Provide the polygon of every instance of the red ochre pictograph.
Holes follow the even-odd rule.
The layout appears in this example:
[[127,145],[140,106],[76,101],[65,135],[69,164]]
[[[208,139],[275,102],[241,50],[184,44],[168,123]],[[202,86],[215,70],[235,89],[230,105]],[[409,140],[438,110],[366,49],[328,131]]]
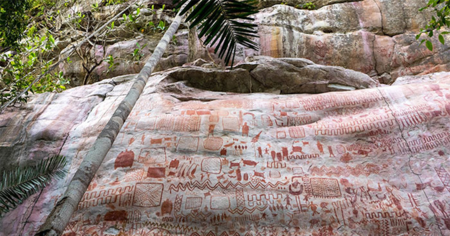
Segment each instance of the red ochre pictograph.
[[214,99],[177,101],[163,94],[158,95],[158,101],[168,106],[163,109],[156,105],[139,105],[148,108],[145,112],[133,111],[132,119],[126,125],[85,194],[63,235],[107,235],[114,226],[119,235],[186,235],[190,236],[261,235],[338,235],[346,234],[367,235],[450,235],[450,165],[448,161],[450,140],[449,111],[450,85],[425,86],[431,94],[419,93],[423,86],[410,84],[399,89],[388,87],[358,91],[308,95],[278,95],[214,94]]

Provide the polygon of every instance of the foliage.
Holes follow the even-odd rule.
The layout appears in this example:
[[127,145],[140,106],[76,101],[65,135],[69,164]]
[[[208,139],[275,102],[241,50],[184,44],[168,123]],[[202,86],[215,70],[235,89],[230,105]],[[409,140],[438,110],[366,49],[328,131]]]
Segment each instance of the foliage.
[[181,14],[184,14],[195,6],[191,13],[187,16],[186,21],[191,23],[190,28],[198,26],[200,38],[205,37],[204,45],[216,46],[215,53],[219,52],[218,56],[224,59],[227,65],[231,60],[231,65],[233,64],[236,51],[238,44],[251,49],[257,50],[258,48],[256,43],[249,38],[258,37],[257,30],[254,28],[258,25],[247,22],[254,20],[250,15],[258,12],[256,6],[259,1],[251,0],[242,0],[244,1],[230,0],[176,0],[180,6],[188,2],[185,8],[182,9]]
[[28,17],[25,13],[31,5],[28,0],[2,0],[0,3],[0,47],[12,47],[17,50],[19,47],[18,41],[21,40],[24,35],[28,20]]
[[115,21],[111,22],[111,26],[107,28],[110,30],[113,30],[114,28],[114,22]]
[[122,15],[123,19],[123,20],[128,27],[130,27],[135,23],[136,23],[137,18],[140,16],[140,10],[142,9],[138,8],[137,9],[135,14],[134,12],[128,15],[124,14]]
[[[437,16],[432,16],[432,18],[425,28],[421,29],[420,33],[416,37],[417,41],[422,34],[426,34],[430,38],[434,36],[436,30],[440,43],[445,44],[445,40],[443,35],[450,33],[449,31],[439,31],[443,28],[450,28],[450,0],[429,0],[427,6],[418,10],[422,11],[426,9],[433,8]],[[430,39],[422,39],[420,44],[426,42],[426,46],[431,52],[433,49],[433,45]]]
[[[166,22],[162,20],[158,20],[160,21],[156,23],[158,24],[155,24],[155,21],[151,21],[146,24],[146,28],[151,28],[149,29],[153,32],[160,31],[158,32],[163,32],[167,29],[166,24]],[[154,6],[155,5],[152,5],[150,10],[151,14],[156,15],[156,10]],[[163,4],[161,8],[161,11],[164,11],[165,7],[165,4]]]
[[66,7],[69,7],[73,5],[76,1],[77,0],[65,0],[64,4],[62,4]]
[[36,165],[26,167],[16,168],[11,171],[6,171],[2,173],[2,178],[0,182],[0,214],[6,213],[15,208],[30,196],[39,191],[51,182],[52,178],[55,177],[60,179],[63,178],[66,173],[63,169],[67,162],[65,157],[60,155],[48,158],[48,159],[39,161]]
[[[55,37],[47,30],[54,27],[56,17],[61,11],[51,10],[58,0],[19,0],[17,1],[0,1],[2,20],[7,16],[9,20],[8,22],[0,21],[0,32],[1,36],[0,43],[2,47],[10,47],[14,52],[0,55],[0,59],[4,67],[0,75],[0,105],[14,101],[13,105],[17,102],[26,102],[30,92],[35,93],[58,91],[64,90],[69,81],[63,77],[63,73],[59,72],[49,73],[48,72],[54,61],[49,59],[56,45]],[[14,9],[3,8],[5,5],[8,5]],[[37,81],[38,76],[42,79]],[[14,15],[9,13],[14,11]],[[21,95],[24,90],[25,94]],[[20,40],[24,38],[27,40]],[[28,23],[28,29],[26,29]]]
[[157,27],[156,28],[160,30],[162,33],[166,28],[166,26],[164,21],[160,20]]
[[[86,15],[80,12],[77,12],[77,16],[72,19],[74,20],[72,20],[74,24],[75,24],[77,28],[81,28],[81,24],[84,19],[86,16]],[[71,15],[69,15],[69,18],[71,18]]]
[[[14,32],[18,33],[8,41],[5,33],[1,34],[0,44],[10,45],[15,44],[16,51],[8,55],[0,54],[0,59],[4,68],[0,75],[0,105],[6,104],[11,105],[9,101],[20,102],[26,102],[30,93],[38,93],[64,90],[69,82],[60,71],[49,73],[50,69],[56,68],[55,60],[50,58],[54,56],[57,51],[54,35],[60,37],[59,32],[53,32],[56,25],[61,23],[61,19],[57,17],[60,13],[55,4],[68,7],[74,4],[77,0],[28,0],[0,1],[1,10],[0,17],[2,21],[7,17],[12,18],[6,14],[8,9],[2,6],[22,3],[22,8],[18,7],[16,15],[22,25],[16,24],[12,27],[0,27],[0,32]],[[242,1],[230,0],[193,0],[184,11],[197,6],[189,15],[187,21],[192,22],[191,27],[197,27],[201,30],[200,37],[205,37],[205,44],[214,45],[220,57],[225,58],[226,63],[234,60],[234,55],[238,44],[257,50],[256,44],[248,37],[257,37],[255,25],[248,22],[252,13],[256,13],[255,0],[246,0]],[[105,49],[101,58],[96,54],[91,55],[91,51],[98,46],[105,48],[109,32],[114,29],[114,24],[118,21],[112,21],[111,25],[104,31],[70,53],[76,52],[82,60],[82,65],[86,72],[84,84],[88,83],[90,75],[95,68],[105,61],[109,64],[107,73],[115,69],[116,62],[110,54],[107,58]],[[81,30],[87,35],[101,25],[89,12],[77,12],[73,10],[67,25],[75,31]],[[165,32],[168,27],[167,22],[161,20],[156,12],[155,6],[151,6],[151,12],[153,16],[152,20],[142,28],[136,29],[143,32],[149,28],[154,32]],[[124,23],[130,27],[143,27],[137,21],[144,6],[137,6],[137,11],[122,15]],[[100,11],[100,7],[124,3],[128,0],[103,0],[102,2],[91,4],[91,11]],[[138,43],[136,48],[131,55],[134,61],[140,61],[143,56],[141,47]],[[166,6],[163,5],[159,10],[164,11]],[[188,0],[180,0],[181,5]],[[176,37],[172,43],[177,44]],[[26,36],[27,40],[20,40]],[[28,29],[23,28],[28,24]],[[71,62],[69,57],[66,62]]]
[[303,4],[299,4],[295,6],[296,8],[301,9],[313,10],[316,9],[316,5],[312,2],[307,2]]
[[92,9],[92,12],[98,12],[99,10],[99,4],[97,3],[95,3],[91,5]]
[[109,65],[107,70],[104,72],[108,73],[114,70],[116,65],[119,63],[115,63],[114,57],[112,55],[108,55],[104,61],[106,61],[108,64]]
[[141,47],[142,46],[138,43],[136,43],[136,47],[131,55],[132,55],[133,60],[136,61],[140,61],[144,55],[145,54],[141,53],[141,50],[147,46],[147,44],[146,44]]
[[32,6],[33,8],[43,6],[46,8],[50,8],[54,6],[57,2],[57,0],[31,0]]
[[[156,14],[156,10],[158,9],[155,9],[154,5],[152,5],[150,11],[151,9],[150,13],[151,11],[151,14]],[[163,12],[165,8],[165,4],[163,4],[161,8],[161,9]]]
[[[5,55],[1,60],[8,63],[4,70],[3,76],[0,80],[1,86],[3,87],[0,91],[0,103],[1,105],[15,98],[26,88],[32,83],[39,74],[45,74],[53,62],[52,60],[44,60],[53,49],[56,46],[54,37],[49,33],[43,36],[35,35],[27,40],[26,45],[22,45],[24,53],[11,54]],[[34,93],[35,92],[39,93],[57,91],[61,91],[65,89],[65,85],[70,82],[62,76],[62,72],[58,72],[60,73],[48,74],[39,81],[31,86],[30,92]],[[18,102],[26,102],[28,97],[28,92],[22,97],[18,97]],[[35,69],[40,67],[40,70]]]
[[106,6],[121,4],[127,1],[128,0],[105,0],[103,1],[105,5]]
[[171,41],[172,44],[177,45],[178,44],[178,40],[176,36],[174,34]]
[[159,25],[155,25],[155,23],[151,21],[147,23],[147,26],[151,31],[156,32],[156,31],[163,32],[167,29],[165,21],[161,20],[160,20],[158,24]]

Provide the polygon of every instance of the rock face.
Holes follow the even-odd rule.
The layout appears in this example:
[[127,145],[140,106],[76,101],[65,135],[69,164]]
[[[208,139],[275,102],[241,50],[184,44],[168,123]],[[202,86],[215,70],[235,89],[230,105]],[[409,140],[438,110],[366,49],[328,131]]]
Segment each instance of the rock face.
[[[206,91],[188,86],[188,82],[174,81],[173,70],[153,75],[121,131],[94,180],[89,187],[64,235],[334,235],[422,235],[429,234],[450,235],[450,228],[448,210],[450,206],[450,150],[450,96],[449,73],[428,75],[426,79],[400,78],[397,86],[311,95],[282,95],[267,93],[242,94]],[[13,157],[21,161],[43,158],[48,155],[59,153],[68,157],[71,163],[66,167],[71,173],[63,180],[54,183],[0,220],[1,235],[32,235],[53,207],[93,141],[129,88],[128,76],[69,90],[55,96],[45,94],[37,97],[24,109],[15,109],[0,116],[1,145],[0,156],[3,163],[10,162]],[[295,66],[294,72],[303,67],[314,66],[307,60],[293,62],[286,60],[287,65]],[[238,70],[252,74],[260,65],[248,63]]]
[[[260,34],[260,54],[275,57],[290,57],[307,58],[319,64],[339,66],[359,71],[374,77],[387,73],[394,79],[401,76],[448,70],[450,58],[445,51],[449,49],[434,39],[435,50],[431,52],[423,45],[419,47],[419,42],[415,39],[415,35],[430,19],[430,12],[418,13],[417,9],[423,7],[427,2],[413,0],[401,1],[365,0],[352,2],[348,1],[324,6],[317,10],[302,10],[286,5],[277,5],[261,10],[256,16]],[[338,1],[329,1],[333,3]]]
[[[417,32],[427,24],[433,15],[430,11],[418,12],[420,8],[425,6],[426,1],[420,0],[391,1],[383,0],[365,0],[361,1],[341,0],[318,0],[314,1],[296,0],[283,1],[279,0],[260,0],[260,13],[255,14],[255,22],[259,27],[259,39],[255,39],[260,47],[259,51],[239,49],[236,61],[244,61],[245,57],[261,55],[282,58],[305,58],[322,65],[339,66],[367,74],[383,83],[391,84],[397,78],[402,76],[424,74],[449,70],[450,59],[447,45],[440,44],[437,38],[433,39],[435,48],[432,53],[423,45],[419,46],[419,41],[414,38]],[[163,20],[167,26],[172,22],[170,9],[163,15],[159,9],[156,15],[144,9],[135,24],[127,25],[120,19],[116,22],[116,26],[111,32],[105,47],[99,45],[89,53],[100,61],[103,54],[115,56],[118,66],[107,74],[108,63],[104,62],[94,70],[89,81],[90,83],[104,79],[126,74],[137,73],[143,66],[143,61],[149,57],[162,35],[160,31],[148,30],[147,23],[153,20],[157,24],[159,20]],[[158,69],[163,70],[177,66],[201,57],[208,60],[217,59],[212,49],[204,49],[196,37],[190,37],[188,44],[188,31],[183,24],[174,42],[168,49]],[[82,59],[75,53],[72,57],[73,64],[64,63],[60,67],[67,77],[73,78],[72,85],[79,85],[86,73],[81,64]],[[74,32],[63,19],[61,31],[63,36],[58,41],[60,50],[70,48],[69,44],[81,40],[84,32],[80,31]],[[104,19],[119,12],[123,7],[109,6],[93,14],[95,19]],[[154,4],[158,10],[165,2],[168,10],[170,7],[165,0],[157,1],[142,0],[138,3],[146,7]],[[82,11],[90,11],[92,2],[100,2],[93,1],[76,3],[73,8]],[[146,46],[140,53],[144,54],[140,61],[133,59],[132,54],[137,47],[136,42]],[[308,2],[313,2],[318,9],[314,10],[305,10],[294,8]],[[450,36],[446,35],[446,42],[450,41]],[[65,15],[73,13],[69,9]],[[274,5],[283,3],[288,5]]]
[[[90,52],[91,56],[101,63],[91,72],[88,83],[91,83],[118,76],[137,73],[142,69],[146,61],[149,59],[163,34],[149,35],[144,35],[140,34],[136,39],[124,39],[113,44],[104,46],[98,45]],[[155,71],[161,71],[188,63],[187,30],[180,30],[175,37],[177,41],[176,43],[171,43],[165,53],[163,58],[155,69]],[[75,86],[83,85],[82,82],[86,72],[82,64],[83,61],[77,53],[71,57],[72,63],[65,62],[60,65],[60,69],[66,77],[73,78],[72,85]],[[103,56],[113,56],[115,67],[109,71],[109,64],[105,59],[102,63]],[[133,57],[133,52],[139,48],[138,54],[141,54],[140,58]],[[130,38],[134,37],[132,33]]]
[[[258,26],[259,36],[256,40],[259,44],[260,50],[256,52],[251,50],[241,50],[237,60],[243,60],[246,56],[262,55],[280,58],[284,57],[299,58],[305,58],[322,65],[340,66],[362,72],[374,78],[379,78],[380,82],[391,84],[396,78],[407,75],[416,75],[448,70],[450,59],[447,52],[449,46],[438,43],[437,37],[432,39],[435,48],[433,52],[428,51],[424,45],[419,46],[419,41],[415,39],[417,32],[427,24],[433,14],[429,11],[417,12],[420,8],[425,6],[426,2],[418,0],[398,1],[369,0],[357,1],[313,1],[319,9],[315,10],[308,10],[296,9],[294,6],[304,3],[304,1],[275,1],[261,1],[261,5],[268,8],[261,9],[259,13],[255,14],[255,22]],[[282,2],[289,5],[273,5]],[[446,37],[446,41],[450,40],[450,37]]]
[[300,93],[319,93],[332,91],[351,90],[366,88],[375,87],[378,83],[365,74],[345,69],[340,67],[336,67],[317,65],[308,60],[293,58],[284,58],[276,59],[269,57],[260,56],[249,58],[247,62],[239,64],[234,71],[224,70],[210,69],[202,67],[192,67],[184,69],[178,69],[170,73],[170,77],[178,81],[186,81],[192,86],[198,88],[207,90],[245,93],[252,92],[263,92],[278,91],[283,94]]

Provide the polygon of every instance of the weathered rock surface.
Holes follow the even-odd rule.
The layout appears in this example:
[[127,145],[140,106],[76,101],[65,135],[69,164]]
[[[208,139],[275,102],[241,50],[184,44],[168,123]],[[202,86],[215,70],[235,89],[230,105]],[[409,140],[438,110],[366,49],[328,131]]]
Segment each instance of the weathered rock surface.
[[[153,75],[80,204],[64,235],[275,235],[428,235],[449,235],[450,179],[450,96],[449,73],[428,75],[424,83],[415,83],[413,78],[399,78],[397,86],[313,95],[281,95],[266,93],[242,94],[206,91],[190,87],[182,82],[173,82],[170,71]],[[3,164],[36,160],[55,153],[66,155],[71,162],[66,168],[73,174],[95,138],[129,87],[129,76],[73,89],[55,95],[45,94],[37,97],[23,109],[15,109],[0,116],[1,160]],[[65,179],[54,183],[0,220],[0,235],[31,235],[37,229],[63,192],[71,174]],[[309,61],[297,62],[295,67],[310,66]]]
[[[448,45],[441,45],[437,39],[433,39],[435,48],[432,53],[415,39],[416,33],[430,21],[432,11],[417,12],[421,7],[425,6],[426,1],[418,0],[395,1],[375,0],[352,1],[348,0],[284,1],[276,0],[260,0],[261,11],[255,15],[260,38],[256,39],[260,47],[259,51],[239,49],[236,61],[244,61],[245,57],[261,55],[282,58],[306,58],[318,64],[342,67],[362,72],[384,83],[393,83],[396,78],[407,75],[417,75],[449,70],[450,57],[448,53]],[[147,22],[163,20],[167,26],[171,23],[170,10],[163,15],[159,9],[157,14],[151,14],[145,8],[137,22],[130,26],[118,20],[106,47],[99,46],[90,53],[100,60],[103,51],[106,50],[106,56],[111,55],[115,57],[118,64],[113,71],[106,73],[108,65],[105,61],[91,75],[90,83],[107,78],[138,72],[143,65],[143,61],[148,58],[161,37],[160,33],[150,30],[146,26]],[[158,70],[163,70],[178,66],[201,57],[206,60],[217,59],[212,50],[204,49],[194,38],[190,39],[192,45],[188,46],[188,31],[182,28],[176,36],[176,41],[166,52]],[[73,54],[71,64],[64,63],[61,67],[67,77],[73,78],[72,85],[79,85],[86,73],[81,64],[81,58]],[[83,37],[84,31],[75,31],[62,22],[63,36],[58,39],[58,48],[62,50]],[[97,19],[104,19],[119,12],[123,8],[115,6],[108,6],[92,15]],[[78,2],[64,14],[72,14],[73,9],[80,11],[91,11],[91,4],[100,0]],[[141,51],[144,55],[140,62],[134,61],[131,55],[136,47],[136,42],[147,47]],[[161,4],[168,4],[165,0],[153,1],[142,0],[137,3],[146,6],[156,5],[158,10]],[[307,2],[312,2],[319,8],[315,10],[304,10],[293,7]],[[446,35],[446,42],[450,41],[450,36]],[[283,3],[289,5],[273,5]],[[145,29],[144,34],[139,30]]]
[[323,6],[346,2],[351,2],[362,1],[360,0],[310,0],[312,1],[306,0],[296,0],[298,1],[292,0],[283,1],[279,0],[259,0],[260,6],[260,7],[264,8],[272,6],[278,4],[285,4],[293,6],[297,6],[299,9],[304,4],[308,3],[312,3],[317,8],[323,7]]
[[[96,82],[108,78],[129,74],[138,73],[143,67],[145,63],[150,57],[157,44],[162,36],[162,34],[140,36],[138,39],[124,40],[107,46],[97,45],[95,51],[90,52],[92,58],[96,58],[101,64],[93,70],[89,79],[89,83]],[[188,53],[187,30],[180,30],[176,37],[177,43],[171,43],[165,52],[164,57],[159,63],[154,71],[161,71],[185,64],[187,60]],[[61,72],[62,70],[65,76],[72,78],[78,78],[70,82],[74,86],[82,85],[83,80],[79,78],[85,78],[86,71],[82,65],[83,60],[75,53],[71,58],[71,63],[65,62],[60,65]],[[112,56],[114,58],[114,68],[109,71],[109,65],[106,60],[102,61],[103,56]],[[133,57],[134,50],[139,48],[137,45],[141,45],[138,54],[141,54],[140,58]]]
[[405,75],[421,73],[426,70],[441,65],[440,70],[445,70],[449,61],[447,54],[441,54],[449,48],[435,43],[438,48],[433,52],[429,52],[423,45],[419,47],[418,42],[414,38],[417,31],[426,24],[430,16],[430,13],[417,13],[417,9],[426,4],[420,1],[388,1],[367,0],[363,1],[329,5],[313,11],[301,10],[288,6],[278,5],[262,10],[256,15],[260,33],[261,54],[277,57],[297,57],[306,58],[321,64],[341,66],[363,72],[372,76],[388,73],[395,78]]
[[272,59],[271,57],[253,57],[251,63],[258,65],[249,73],[255,80],[268,87],[280,89],[282,93],[317,93],[333,91],[339,87],[334,85],[340,85],[343,90],[345,86],[350,90],[374,87],[378,84],[365,74],[340,67],[336,67],[317,65],[311,61],[303,59],[289,58]]
[[[321,3],[318,10],[303,10],[292,7],[304,1],[283,2],[291,5],[276,5],[262,9],[255,15],[260,37],[257,41],[261,49],[257,52],[250,50],[240,50],[238,60],[243,60],[246,56],[261,55],[281,57],[306,58],[318,64],[340,66],[365,73],[372,77],[382,76],[379,81],[389,83],[402,76],[436,72],[449,70],[450,58],[448,52],[448,45],[441,45],[436,38],[432,38],[435,48],[433,52],[428,51],[424,45],[419,46],[419,41],[415,39],[417,32],[429,22],[432,13],[428,11],[418,12],[421,7],[425,6],[426,2],[418,0],[398,1],[370,0],[362,1],[316,1]],[[387,74],[391,79],[385,80]],[[446,41],[450,40],[447,35]]]
[[179,81],[187,81],[190,86],[202,89],[216,91],[236,92],[241,93],[278,91],[283,94],[298,93],[320,93],[332,91],[361,89],[366,88],[375,87],[378,83],[365,74],[339,67],[317,65],[308,60],[295,58],[281,58],[277,59],[263,56],[248,58],[248,61],[237,65],[235,70],[221,70],[198,67],[182,68],[169,73],[170,78]]

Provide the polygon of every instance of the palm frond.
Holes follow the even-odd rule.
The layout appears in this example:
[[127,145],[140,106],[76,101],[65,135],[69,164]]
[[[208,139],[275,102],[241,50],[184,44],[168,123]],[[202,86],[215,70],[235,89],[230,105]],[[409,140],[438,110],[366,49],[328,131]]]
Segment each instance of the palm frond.
[[18,168],[10,171],[4,171],[2,174],[2,178],[0,182],[0,215],[1,215],[15,208],[23,202],[28,197],[42,189],[51,181],[53,177],[59,178],[63,178],[66,172],[63,169],[67,162],[65,157],[57,155],[44,160],[39,161],[36,165]]
[[181,11],[182,15],[195,6],[195,7],[186,19],[187,22],[191,22],[190,29],[199,25],[199,37],[206,37],[204,44],[211,46],[216,45],[215,52],[221,59],[222,57],[227,65],[230,61],[233,66],[236,50],[238,44],[251,49],[258,50],[258,45],[249,38],[258,37],[256,28],[256,24],[245,22],[255,20],[249,16],[258,12],[256,7],[257,1],[253,0],[244,0],[240,1],[236,0],[175,0],[179,7],[188,2],[186,6]]

